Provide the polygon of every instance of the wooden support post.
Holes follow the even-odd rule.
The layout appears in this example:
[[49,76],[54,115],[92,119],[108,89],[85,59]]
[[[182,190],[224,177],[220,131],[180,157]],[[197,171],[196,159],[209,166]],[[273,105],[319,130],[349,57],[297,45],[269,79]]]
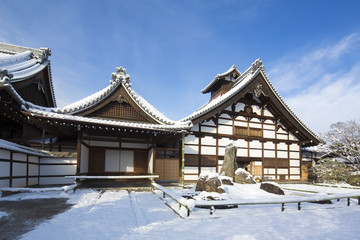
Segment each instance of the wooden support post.
[[182,136],[182,145],[181,150],[182,162],[181,167],[182,165],[181,170],[181,183],[184,188],[184,175],[185,159],[185,134],[183,131]]
[[282,203],[281,211],[284,211],[285,209],[285,203]]
[[165,198],[166,194],[165,196],[165,192],[163,192],[163,198]]
[[179,202],[179,211],[181,208],[181,204]]
[[360,196],[358,199],[358,205],[360,205]]
[[187,208],[187,217],[191,216],[190,215],[190,210],[191,209]]
[[298,205],[298,210],[301,210],[301,202],[299,202]]
[[347,198],[347,206],[350,206],[350,198]]
[[214,211],[214,206],[211,206],[210,209],[210,215],[213,215]]

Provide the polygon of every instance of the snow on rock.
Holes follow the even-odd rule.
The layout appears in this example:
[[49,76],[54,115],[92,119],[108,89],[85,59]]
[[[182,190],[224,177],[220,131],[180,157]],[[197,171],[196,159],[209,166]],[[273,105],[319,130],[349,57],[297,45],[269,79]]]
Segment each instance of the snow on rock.
[[4,217],[8,216],[8,213],[4,212],[0,212],[0,219]]
[[283,191],[277,183],[269,182],[263,182],[262,184],[261,182],[260,189],[267,191],[267,192],[279,195],[285,195],[284,191]]
[[242,168],[238,168],[235,172],[235,177],[234,181],[237,183],[246,184],[255,184],[256,182],[253,178],[251,174],[244,169]]
[[218,173],[201,173],[199,177],[196,186],[195,191],[200,191],[213,192],[224,193],[225,191],[222,185],[222,183],[220,177]]

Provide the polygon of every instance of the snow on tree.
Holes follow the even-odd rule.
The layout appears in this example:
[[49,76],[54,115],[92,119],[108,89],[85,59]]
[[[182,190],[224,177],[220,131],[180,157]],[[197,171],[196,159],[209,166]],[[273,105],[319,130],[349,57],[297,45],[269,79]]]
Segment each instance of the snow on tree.
[[313,173],[316,177],[316,181],[319,182],[327,182],[334,183],[343,182],[347,182],[348,178],[348,170],[345,163],[344,163],[332,158],[328,158],[324,159],[321,159],[313,168]]
[[350,163],[359,167],[360,159],[360,122],[352,120],[351,121],[334,123],[330,126],[330,130],[323,136],[325,142],[320,148],[329,155],[345,159]]

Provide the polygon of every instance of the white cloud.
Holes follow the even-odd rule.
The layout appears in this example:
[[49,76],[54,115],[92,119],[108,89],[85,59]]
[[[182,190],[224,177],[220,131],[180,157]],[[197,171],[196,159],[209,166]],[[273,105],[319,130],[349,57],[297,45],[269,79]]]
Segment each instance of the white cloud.
[[[359,48],[360,40],[360,34],[353,34],[344,38],[335,44],[315,49],[304,54],[299,53],[295,54],[293,53],[274,63],[274,67],[269,72],[270,79],[274,82],[275,87],[281,92],[286,102],[303,121],[316,133],[322,133],[328,130],[331,123],[356,119],[360,119],[360,113],[359,109],[360,103],[360,59],[355,50]],[[290,62],[290,58],[295,59]]]

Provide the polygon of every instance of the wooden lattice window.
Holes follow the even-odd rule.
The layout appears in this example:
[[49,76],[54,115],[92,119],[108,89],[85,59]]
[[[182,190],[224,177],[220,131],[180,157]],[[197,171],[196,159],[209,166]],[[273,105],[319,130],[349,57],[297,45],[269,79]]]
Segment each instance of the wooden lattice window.
[[185,166],[198,166],[198,155],[192,154],[185,154]]
[[125,102],[121,103],[114,101],[115,102],[111,102],[105,106],[89,115],[92,117],[103,117],[120,119],[135,120],[146,121],[146,119],[142,116],[129,104]]
[[282,167],[287,168],[289,164],[289,160],[287,159],[278,159],[277,161],[277,165],[278,167]]
[[208,167],[215,167],[217,165],[216,156],[202,155],[201,158],[201,166]]
[[235,126],[235,135],[240,136],[247,136],[258,137],[262,137],[262,130],[260,129],[255,128],[251,128]]

